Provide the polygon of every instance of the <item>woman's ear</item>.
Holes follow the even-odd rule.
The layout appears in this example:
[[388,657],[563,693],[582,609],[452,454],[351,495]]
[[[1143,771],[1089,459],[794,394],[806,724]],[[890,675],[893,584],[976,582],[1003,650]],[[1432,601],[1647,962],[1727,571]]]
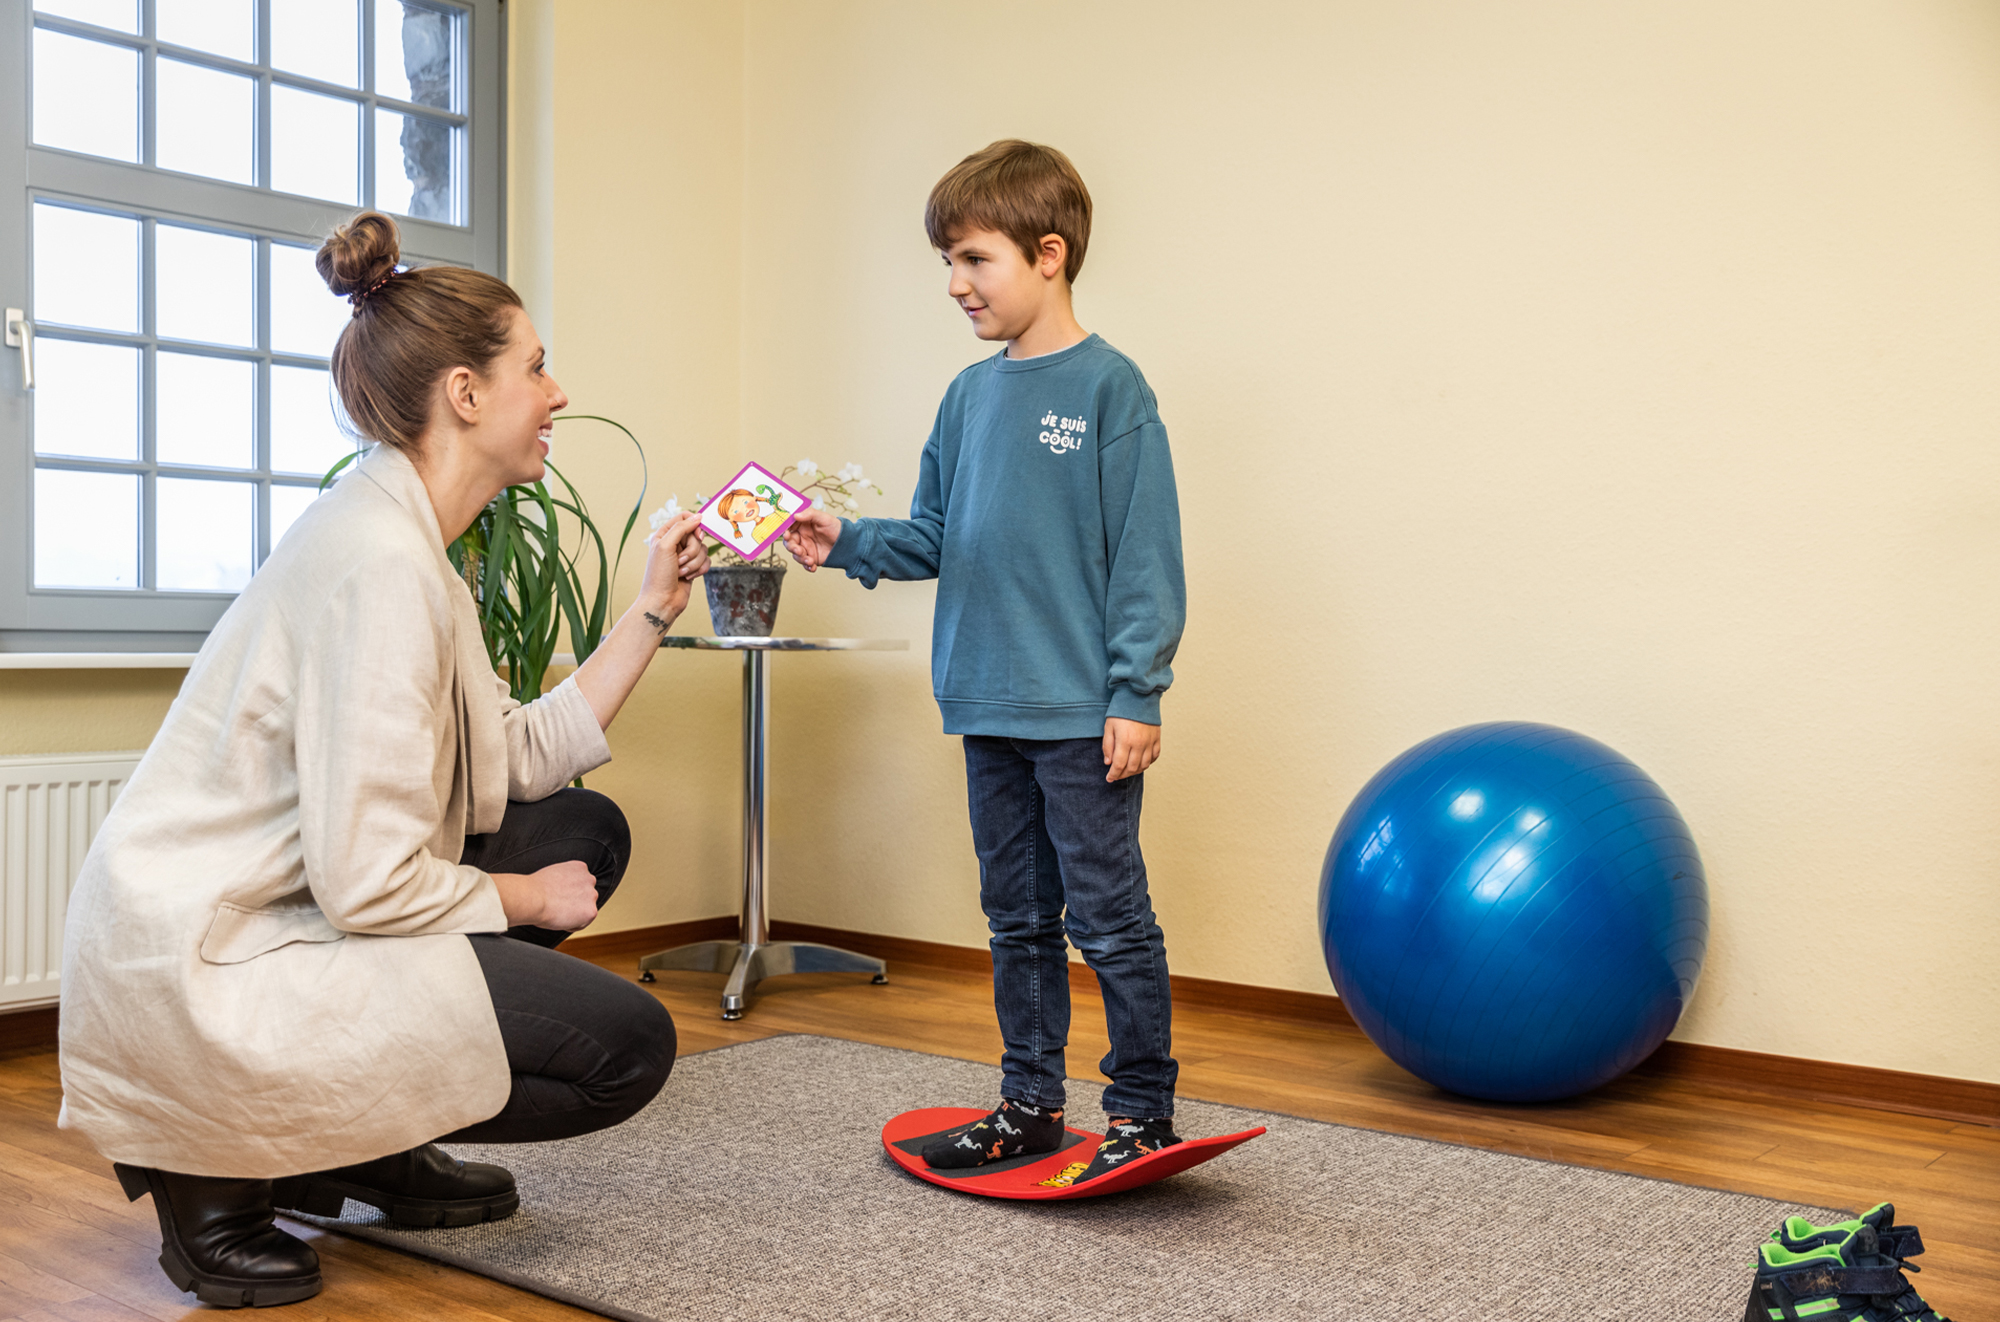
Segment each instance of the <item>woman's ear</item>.
[[443,400],[461,425],[472,426],[479,422],[480,391],[477,375],[464,365],[447,371],[442,383]]
[[1039,242],[1037,269],[1044,279],[1052,278],[1064,272],[1067,256],[1067,242],[1061,235],[1051,233],[1043,236]]

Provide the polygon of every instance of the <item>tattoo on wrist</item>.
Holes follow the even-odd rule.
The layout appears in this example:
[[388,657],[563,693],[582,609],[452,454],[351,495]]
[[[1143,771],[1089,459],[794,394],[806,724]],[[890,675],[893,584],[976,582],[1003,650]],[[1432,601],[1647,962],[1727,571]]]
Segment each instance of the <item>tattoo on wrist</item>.
[[660,634],[665,635],[670,631],[670,622],[649,611],[643,613],[643,618],[657,629]]

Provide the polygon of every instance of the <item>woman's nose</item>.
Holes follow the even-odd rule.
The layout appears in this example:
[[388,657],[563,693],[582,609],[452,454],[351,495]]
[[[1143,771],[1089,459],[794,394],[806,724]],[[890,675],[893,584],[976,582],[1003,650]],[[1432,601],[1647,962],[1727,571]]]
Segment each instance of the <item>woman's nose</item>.
[[549,403],[551,411],[559,411],[567,407],[569,403],[567,395],[552,376],[545,377],[549,394]]

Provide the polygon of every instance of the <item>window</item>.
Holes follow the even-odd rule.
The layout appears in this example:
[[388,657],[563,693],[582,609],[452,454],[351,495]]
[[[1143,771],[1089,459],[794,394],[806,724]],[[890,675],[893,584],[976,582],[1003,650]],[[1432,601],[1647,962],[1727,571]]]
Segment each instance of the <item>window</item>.
[[456,263],[500,273],[500,3],[495,0],[0,0],[0,67],[31,92],[0,105],[0,300],[21,314],[0,357],[0,650],[181,650],[195,646],[314,496],[320,474],[352,446],[335,423],[327,355],[350,309],[326,290],[312,263],[320,236],[356,210],[371,206],[397,215],[410,261]]

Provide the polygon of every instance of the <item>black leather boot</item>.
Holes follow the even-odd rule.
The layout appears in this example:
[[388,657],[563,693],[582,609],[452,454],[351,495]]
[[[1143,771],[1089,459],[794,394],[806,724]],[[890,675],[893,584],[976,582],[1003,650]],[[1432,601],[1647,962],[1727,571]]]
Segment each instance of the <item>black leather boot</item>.
[[151,1193],[162,1233],[161,1267],[179,1289],[193,1292],[200,1302],[222,1307],[269,1306],[302,1301],[318,1294],[322,1287],[318,1256],[311,1246],[274,1226],[271,1181],[194,1176],[114,1163],[114,1171],[130,1201]]
[[506,1219],[518,1209],[519,1199],[512,1173],[494,1164],[458,1161],[431,1143],[407,1151],[341,1168],[278,1180],[272,1188],[275,1207],[328,1217],[339,1217],[345,1199],[354,1199],[382,1210],[395,1224],[410,1227],[462,1226]]

